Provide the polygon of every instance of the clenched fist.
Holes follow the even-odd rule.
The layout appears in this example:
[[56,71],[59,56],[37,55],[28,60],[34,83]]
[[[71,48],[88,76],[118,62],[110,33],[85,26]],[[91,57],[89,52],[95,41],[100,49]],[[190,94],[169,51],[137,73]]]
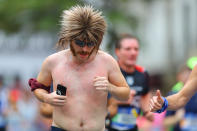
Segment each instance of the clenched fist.
[[107,78],[105,77],[101,77],[97,76],[96,78],[95,76],[94,82],[93,80],[94,86],[96,89],[97,90],[110,91],[111,89],[110,83],[109,82]]

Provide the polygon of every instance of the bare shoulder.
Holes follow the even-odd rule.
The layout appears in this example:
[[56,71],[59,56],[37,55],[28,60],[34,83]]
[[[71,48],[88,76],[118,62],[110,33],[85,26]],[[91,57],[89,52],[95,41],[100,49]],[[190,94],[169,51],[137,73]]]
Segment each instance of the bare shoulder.
[[106,52],[99,50],[98,53],[100,58],[107,61],[104,62],[113,63],[115,62],[116,64],[116,62],[115,58]]
[[68,52],[68,50],[64,50],[57,52],[48,56],[49,57],[46,57],[43,63],[43,65],[50,66],[56,65],[58,62],[59,60],[60,62],[61,58],[63,58]]
[[99,54],[100,60],[101,58],[103,62],[104,61],[110,69],[113,69],[119,67],[117,62],[115,58],[109,54],[103,51],[100,51],[99,49],[98,56]]
[[61,59],[61,58],[66,56],[67,53],[68,55],[68,50],[63,50],[58,52],[57,52],[53,54],[52,54],[45,59],[46,61],[53,62],[57,61],[57,60]]

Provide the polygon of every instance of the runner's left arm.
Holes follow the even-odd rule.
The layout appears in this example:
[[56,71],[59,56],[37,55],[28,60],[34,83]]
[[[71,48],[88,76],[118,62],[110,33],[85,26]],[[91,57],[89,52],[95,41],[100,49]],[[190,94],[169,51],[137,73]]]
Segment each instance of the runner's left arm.
[[107,91],[114,97],[118,100],[124,100],[124,101],[129,99],[130,91],[130,89],[124,77],[121,72],[117,62],[116,61],[113,57],[110,57],[108,60],[109,62],[107,66],[108,72],[108,78],[104,77],[99,77],[99,76],[95,78],[94,82],[94,86],[95,86],[97,90],[105,90]]

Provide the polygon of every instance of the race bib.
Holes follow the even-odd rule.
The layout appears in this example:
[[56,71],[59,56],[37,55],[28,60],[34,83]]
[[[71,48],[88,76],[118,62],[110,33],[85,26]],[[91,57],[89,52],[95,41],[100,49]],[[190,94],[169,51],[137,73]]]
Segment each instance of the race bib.
[[136,125],[136,118],[138,117],[140,110],[140,109],[132,107],[119,107],[117,115],[112,119],[111,126],[116,129],[122,129],[124,126],[124,130],[129,129],[130,129]]

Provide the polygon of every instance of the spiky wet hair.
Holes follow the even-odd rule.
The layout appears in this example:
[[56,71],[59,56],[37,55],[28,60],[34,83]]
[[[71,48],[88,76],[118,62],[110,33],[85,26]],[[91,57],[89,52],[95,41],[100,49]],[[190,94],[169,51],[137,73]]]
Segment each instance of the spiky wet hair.
[[101,12],[97,10],[93,9],[93,7],[89,5],[84,6],[80,6],[78,5],[73,7],[72,7],[68,10],[64,10],[63,12],[61,24],[61,28],[59,42],[58,40],[57,46],[61,48],[65,48],[68,44],[71,41],[75,39],[82,39],[88,41],[93,42],[97,44],[98,47],[99,45],[106,29],[106,23],[102,15],[102,12]]

